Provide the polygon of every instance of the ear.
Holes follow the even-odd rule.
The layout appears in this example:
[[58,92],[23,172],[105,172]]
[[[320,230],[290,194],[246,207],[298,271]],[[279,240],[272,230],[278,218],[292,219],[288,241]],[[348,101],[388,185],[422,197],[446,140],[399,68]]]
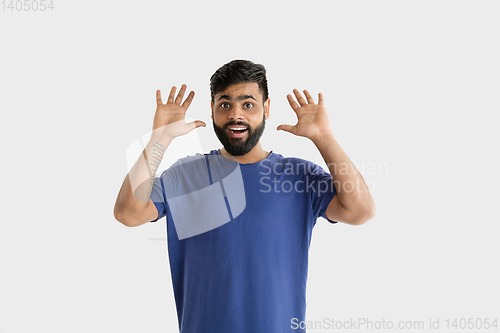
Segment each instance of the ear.
[[213,101],[211,101],[211,118],[213,121],[213,108],[214,106]]
[[269,117],[270,102],[270,98],[268,98],[264,104],[265,119],[267,120]]

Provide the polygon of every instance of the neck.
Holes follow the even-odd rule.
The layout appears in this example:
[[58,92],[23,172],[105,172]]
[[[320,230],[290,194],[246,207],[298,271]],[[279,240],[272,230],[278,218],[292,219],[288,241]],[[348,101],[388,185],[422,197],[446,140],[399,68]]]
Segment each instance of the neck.
[[266,158],[270,153],[271,152],[267,152],[262,149],[260,141],[252,148],[252,150],[251,151],[244,155],[238,156],[234,156],[228,153],[225,149],[226,148],[221,148],[219,151],[222,156],[231,156],[231,160],[232,160],[236,159],[240,164],[256,163]]

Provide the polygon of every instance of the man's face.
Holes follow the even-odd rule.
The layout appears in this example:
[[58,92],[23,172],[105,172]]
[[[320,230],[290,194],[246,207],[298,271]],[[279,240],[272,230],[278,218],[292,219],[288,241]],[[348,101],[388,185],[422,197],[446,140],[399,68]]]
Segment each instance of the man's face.
[[234,156],[241,156],[246,154],[252,150],[259,141],[265,127],[265,121],[269,116],[269,98],[263,105],[262,96],[257,83],[253,82],[246,82],[231,85],[225,90],[215,95],[214,100],[211,104],[214,130],[217,136],[228,153]]

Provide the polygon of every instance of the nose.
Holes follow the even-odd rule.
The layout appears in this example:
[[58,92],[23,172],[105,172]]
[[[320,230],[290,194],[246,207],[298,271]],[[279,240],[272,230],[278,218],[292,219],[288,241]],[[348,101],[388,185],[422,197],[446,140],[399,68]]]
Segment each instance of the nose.
[[243,120],[244,118],[244,113],[240,106],[234,106],[231,110],[229,114],[229,119],[232,120]]

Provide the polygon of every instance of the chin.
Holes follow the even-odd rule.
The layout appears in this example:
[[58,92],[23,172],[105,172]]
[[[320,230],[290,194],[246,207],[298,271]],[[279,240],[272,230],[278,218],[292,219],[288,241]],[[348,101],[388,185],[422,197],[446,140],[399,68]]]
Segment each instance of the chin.
[[222,144],[226,151],[233,156],[241,156],[245,155],[251,151],[258,143],[263,132],[265,127],[265,119],[264,117],[262,124],[255,128],[247,125],[248,129],[248,132],[246,136],[240,138],[238,137],[236,138],[232,137],[226,132],[227,124],[222,127],[216,126],[214,121],[213,123],[214,129],[217,136],[219,140]]

